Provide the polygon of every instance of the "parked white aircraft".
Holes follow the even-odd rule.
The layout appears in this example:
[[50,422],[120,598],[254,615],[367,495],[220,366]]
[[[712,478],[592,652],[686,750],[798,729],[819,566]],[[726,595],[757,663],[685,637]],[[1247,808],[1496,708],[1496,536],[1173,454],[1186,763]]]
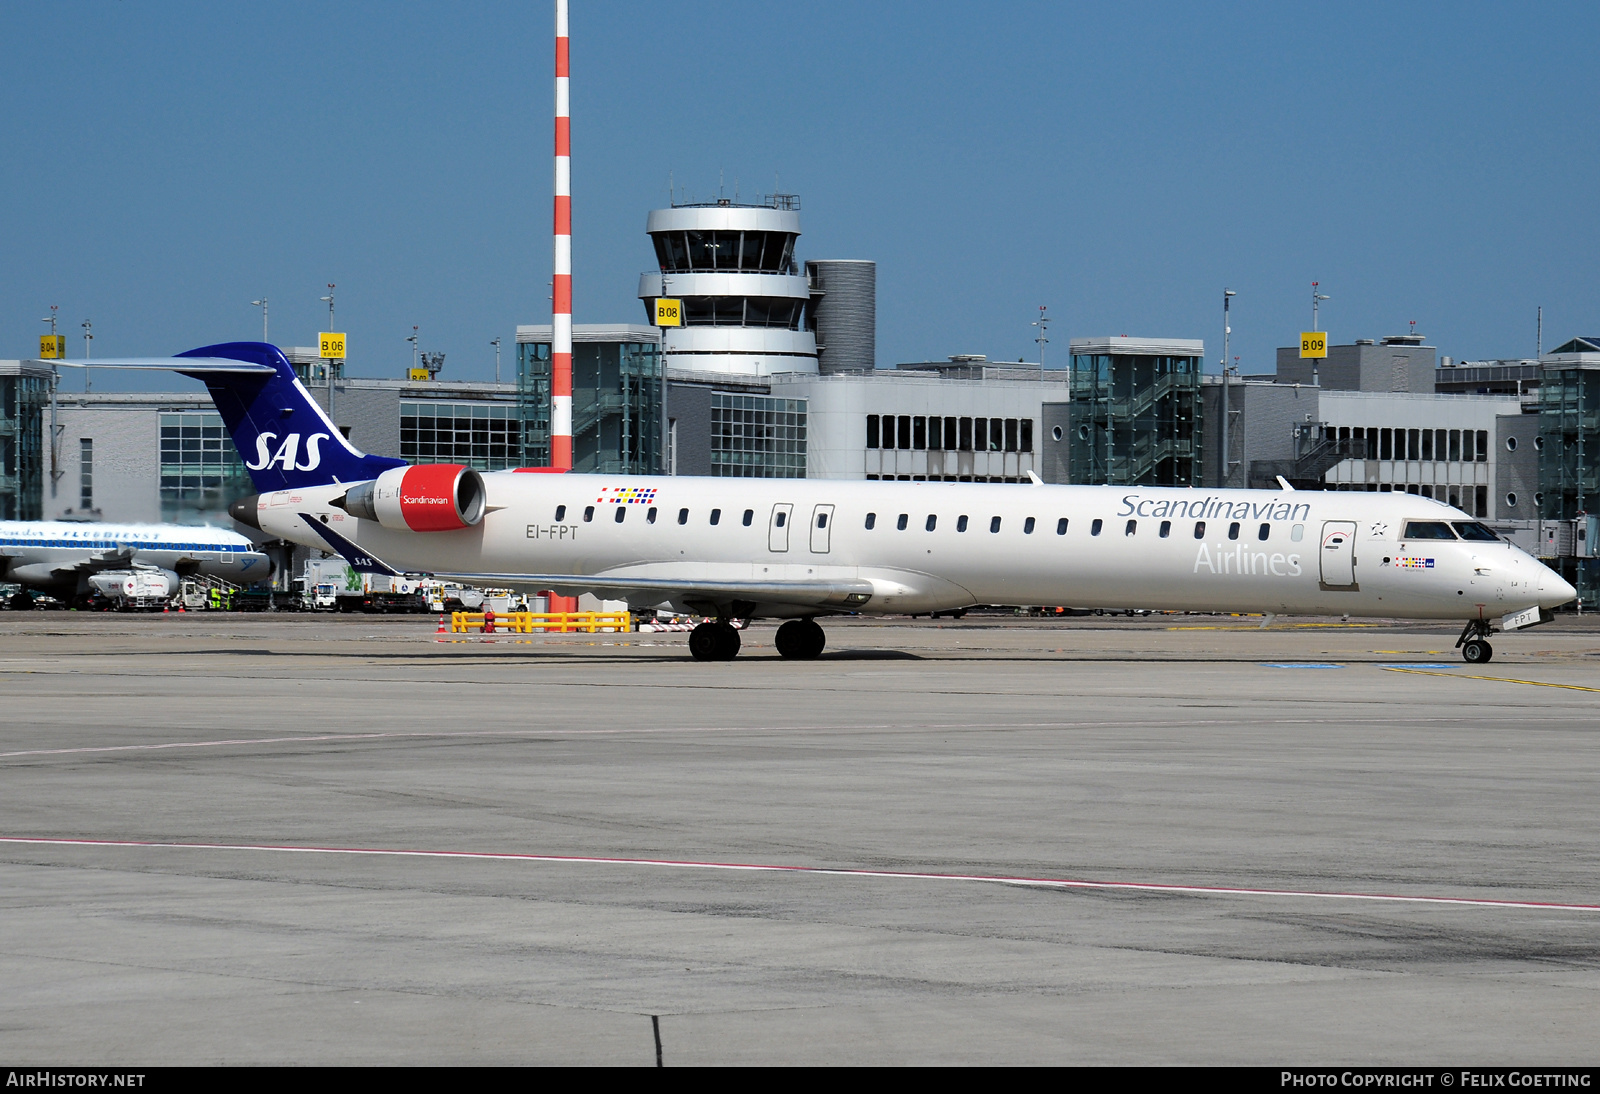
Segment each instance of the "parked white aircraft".
[[339,551],[358,569],[430,573],[516,588],[595,593],[641,606],[669,606],[714,617],[691,633],[690,650],[698,660],[732,659],[740,644],[732,620],[783,617],[776,646],[785,657],[816,657],[826,642],[815,618],[841,612],[922,613],[991,604],[1388,616],[1463,620],[1459,645],[1470,663],[1488,661],[1492,629],[1513,630],[1543,621],[1576,593],[1560,576],[1457,509],[1417,496],[1398,494],[539,474],[517,471],[482,473],[457,465],[412,465],[356,452],[324,416],[276,348],[258,342],[201,348],[160,363],[205,380],[260,493],[234,504],[233,517],[277,537]]
[[[132,587],[142,595],[163,598],[178,590],[180,575],[199,573],[245,584],[265,579],[271,574],[271,561],[245,537],[230,530],[204,526],[53,521],[0,521],[0,580],[66,598],[97,591],[115,596]],[[19,594],[23,608],[31,598],[28,594]]]

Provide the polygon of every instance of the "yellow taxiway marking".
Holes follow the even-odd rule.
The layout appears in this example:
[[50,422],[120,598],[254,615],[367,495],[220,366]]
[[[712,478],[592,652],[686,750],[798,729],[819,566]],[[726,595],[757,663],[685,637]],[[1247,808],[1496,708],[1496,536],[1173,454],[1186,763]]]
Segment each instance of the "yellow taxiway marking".
[[1470,679],[1550,687],[1600,693],[1600,688],[1577,685],[1496,677],[1449,672],[1443,672],[1388,666],[1379,666],[1386,670],[1407,673],[1440,676],[1461,679]]

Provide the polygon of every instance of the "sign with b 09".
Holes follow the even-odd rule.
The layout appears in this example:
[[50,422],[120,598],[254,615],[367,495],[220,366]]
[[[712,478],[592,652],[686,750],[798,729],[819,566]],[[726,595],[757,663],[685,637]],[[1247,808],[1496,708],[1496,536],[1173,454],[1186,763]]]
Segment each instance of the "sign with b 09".
[[1326,332],[1301,332],[1300,358],[1327,358]]
[[680,299],[658,298],[656,302],[656,320],[655,325],[659,327],[678,327],[682,325],[682,303]]

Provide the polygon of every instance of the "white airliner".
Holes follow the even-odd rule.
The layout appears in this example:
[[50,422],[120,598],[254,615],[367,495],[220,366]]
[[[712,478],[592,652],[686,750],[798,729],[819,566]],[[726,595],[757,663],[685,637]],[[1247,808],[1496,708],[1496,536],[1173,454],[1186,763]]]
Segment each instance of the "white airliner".
[[355,451],[323,415],[275,346],[234,342],[159,361],[206,382],[260,493],[233,504],[232,516],[271,535],[340,552],[358,569],[427,573],[531,590],[589,591],[639,606],[669,606],[713,617],[689,636],[695,659],[730,660],[740,648],[735,619],[784,618],[775,643],[783,657],[815,658],[826,643],[817,617],[844,612],[913,614],[995,604],[1461,619],[1460,647],[1469,663],[1490,660],[1489,634],[1541,623],[1576,594],[1566,580],[1461,511],[1417,495],[1370,493],[538,474],[523,470],[483,473],[458,465],[408,465]]
[[[211,527],[163,524],[122,524],[61,521],[4,521],[0,523],[0,580],[65,598],[103,592],[119,591],[131,582],[144,594],[163,599],[177,590],[181,575],[199,573],[245,584],[267,579],[271,572],[270,560],[245,537],[230,530]],[[21,594],[20,608],[32,598]]]

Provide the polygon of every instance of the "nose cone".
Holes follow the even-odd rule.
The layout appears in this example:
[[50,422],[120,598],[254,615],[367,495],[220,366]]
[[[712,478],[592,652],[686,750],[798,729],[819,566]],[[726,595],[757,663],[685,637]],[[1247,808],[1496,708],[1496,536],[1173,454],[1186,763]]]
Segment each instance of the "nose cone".
[[1571,602],[1577,598],[1577,589],[1554,571],[1540,563],[1541,568],[1544,572],[1540,575],[1539,588],[1539,603],[1542,608],[1552,609]]

